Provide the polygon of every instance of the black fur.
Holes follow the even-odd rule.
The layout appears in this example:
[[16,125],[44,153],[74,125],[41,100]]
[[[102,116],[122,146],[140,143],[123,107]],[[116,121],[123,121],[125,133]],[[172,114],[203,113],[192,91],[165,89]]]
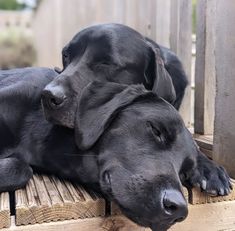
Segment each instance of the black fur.
[[[52,70],[44,68],[28,68],[0,72],[0,182],[0,191],[13,191],[24,186],[32,176],[32,170],[52,174],[87,185],[94,190],[103,193],[105,197],[115,201],[129,218],[141,225],[160,231],[166,230],[175,222],[182,220],[187,216],[187,206],[181,190],[182,184],[189,187],[200,186],[204,191],[218,195],[225,195],[229,193],[231,186],[228,175],[225,170],[205,157],[199,150],[175,108],[156,94],[147,90],[137,83],[143,81],[137,71],[135,85],[125,85],[133,82],[135,78],[125,71],[114,81],[105,81],[112,79],[111,73],[106,73],[106,77],[102,80],[102,74],[105,70],[97,74],[98,81],[93,81],[88,72],[80,75],[83,68],[76,70],[69,69],[69,61],[64,60],[65,70],[59,75]],[[73,103],[63,105],[64,115],[58,106],[62,102],[57,98],[52,101],[55,105],[51,104],[44,99],[51,94],[45,94],[44,87],[49,84],[60,97],[61,89],[73,87],[70,93],[65,100],[71,95]],[[69,117],[72,121],[73,129],[50,123],[44,117],[45,106],[54,110],[54,115],[59,114],[61,118]],[[74,71],[74,79],[71,84],[71,78],[67,78],[69,71]],[[77,86],[77,76],[82,76],[84,83]],[[78,58],[80,53],[73,49],[72,53]],[[43,93],[43,110],[40,103],[42,91]],[[174,211],[168,204],[174,204]],[[71,116],[70,105],[74,111]],[[167,78],[164,72],[161,77]],[[59,83],[63,84],[63,88],[60,87]],[[105,51],[106,43],[103,44]],[[124,84],[112,82],[123,82]]]
[[87,28],[78,33],[74,37],[64,48],[62,52],[63,60],[63,70],[59,72],[57,78],[48,85],[44,91],[43,104],[46,118],[51,122],[68,127],[73,128],[76,108],[83,88],[90,82],[95,80],[107,82],[114,82],[124,84],[143,84],[145,88],[154,92],[159,96],[163,98],[179,109],[187,84],[187,79],[181,63],[175,54],[169,50],[144,37],[136,31],[126,26],[118,24],[104,24]]

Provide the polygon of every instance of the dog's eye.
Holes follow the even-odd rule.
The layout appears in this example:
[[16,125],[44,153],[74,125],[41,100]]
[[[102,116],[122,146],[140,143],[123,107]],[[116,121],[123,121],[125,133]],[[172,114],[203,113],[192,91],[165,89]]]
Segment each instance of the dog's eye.
[[113,66],[113,64],[112,63],[104,62],[99,62],[101,63],[96,63],[95,66],[97,68],[104,68]]
[[148,130],[149,128],[151,132],[155,139],[158,143],[164,143],[165,141],[165,137],[163,133],[162,133],[160,129],[155,126],[154,127],[152,123],[148,121],[146,124],[147,124]]
[[98,63],[98,65],[113,65],[111,63],[105,62],[102,62]]

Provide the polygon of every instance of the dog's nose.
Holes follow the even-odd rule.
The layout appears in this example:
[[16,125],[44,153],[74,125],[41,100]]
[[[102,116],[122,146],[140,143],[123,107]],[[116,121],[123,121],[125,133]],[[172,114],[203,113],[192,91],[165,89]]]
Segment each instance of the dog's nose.
[[64,101],[65,101],[66,96],[65,98],[64,90],[60,87],[59,86],[53,87],[47,86],[42,92],[42,97],[43,105],[51,109],[56,109],[62,106]]
[[174,189],[167,189],[163,195],[162,201],[163,209],[166,215],[167,215],[171,218],[172,222],[173,223],[182,221],[187,217],[188,213],[187,203],[184,197],[181,192]]

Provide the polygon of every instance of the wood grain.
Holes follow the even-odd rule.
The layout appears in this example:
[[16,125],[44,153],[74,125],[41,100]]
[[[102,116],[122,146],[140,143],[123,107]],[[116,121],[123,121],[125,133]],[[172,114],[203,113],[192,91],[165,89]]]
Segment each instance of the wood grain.
[[216,15],[215,16],[216,1],[212,0],[205,1],[203,0],[198,0],[197,5],[197,18],[199,19],[199,23],[197,23],[196,42],[196,53],[195,76],[195,111],[194,115],[195,133],[209,135],[213,134],[214,127],[215,105],[216,80],[215,51],[215,44],[216,32],[214,23]]
[[[54,231],[67,230],[65,231],[75,230],[120,231],[145,231],[150,230],[138,226],[123,216],[118,206],[112,203],[112,216],[105,218],[105,210],[104,200],[94,193],[89,193],[83,188],[70,182],[64,181],[54,177],[49,177],[42,175],[34,175],[33,179],[27,184],[26,188],[16,191],[16,202],[17,214],[16,223],[19,227],[11,227],[10,230],[15,230],[34,231],[41,230]],[[194,229],[195,219],[199,225],[201,231],[232,230],[235,226],[233,220],[235,220],[235,216],[232,212],[235,208],[235,188],[232,193],[225,197],[211,197],[195,189],[188,193],[187,189],[183,189],[186,198],[189,204],[189,216],[185,221],[172,227],[171,231],[198,231],[198,229]],[[1,211],[7,211],[7,213],[0,213],[1,228],[5,227],[9,227],[9,208],[8,193],[2,193],[0,196],[0,205]],[[219,229],[216,228],[216,219],[221,212],[222,214],[219,219],[218,224]],[[10,229],[2,229],[2,231],[7,231]],[[203,219],[206,213],[207,219]],[[2,221],[5,221],[4,226]],[[234,189],[235,184],[233,180]]]
[[[235,231],[235,226],[234,221],[235,217],[234,213],[235,207],[235,201],[226,201],[226,202],[196,205],[189,205],[189,212],[188,216],[186,220],[180,223],[173,225],[168,231],[221,231]],[[146,228],[140,227],[129,220],[125,217],[121,216],[112,216],[107,218],[100,217],[74,220],[45,223],[41,224],[31,225],[16,227],[12,227],[9,229],[4,229],[1,231],[65,231],[63,230],[70,231],[78,230],[85,231],[147,231],[152,231]]]
[[16,225],[23,225],[41,223],[53,221],[58,221],[82,218],[104,216],[105,210],[104,199],[100,198],[93,193],[92,196],[81,187],[65,181],[58,179],[54,177],[49,177],[42,175],[34,175],[33,179],[31,179],[26,188],[16,191]]
[[200,149],[205,155],[211,159],[213,158],[213,136],[211,135],[204,135],[194,134],[194,138],[200,148]]
[[[214,146],[213,157],[215,160],[226,168],[231,177],[235,178],[235,105],[235,83],[234,79],[235,67],[234,63],[235,57],[235,27],[230,22],[235,22],[235,5],[233,1],[228,1],[224,2],[216,0],[216,19],[213,26],[216,28],[215,54],[216,78],[216,89],[215,112]],[[223,18],[223,20],[219,19]]]
[[0,196],[0,229],[2,228],[9,227],[10,225],[10,219],[9,202],[9,197],[8,193],[1,193]]

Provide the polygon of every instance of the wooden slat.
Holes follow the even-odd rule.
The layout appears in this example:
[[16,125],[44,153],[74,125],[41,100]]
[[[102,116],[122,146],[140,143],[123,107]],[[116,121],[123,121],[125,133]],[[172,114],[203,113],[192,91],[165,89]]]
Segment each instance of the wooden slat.
[[[106,230],[135,231],[144,231],[150,230],[138,226],[122,216],[117,206],[112,204],[112,214],[120,214],[117,216],[112,216],[106,219],[102,218],[97,218],[100,215],[104,215],[104,202],[95,193],[88,193],[84,188],[74,185],[69,182],[65,182],[54,177],[39,176],[37,174],[30,182],[25,189],[16,191],[17,207],[17,224],[43,223],[39,225],[33,225],[13,227],[9,230],[39,231],[37,230],[57,231],[64,230],[68,231],[77,230],[93,230],[102,231]],[[185,221],[172,227],[170,230],[175,231],[198,231],[199,225],[201,231],[207,231],[232,230],[235,226],[231,221],[235,219],[235,214],[231,212],[235,209],[235,188],[232,193],[225,197],[211,197],[195,190],[192,191],[192,195],[189,206],[189,216]],[[102,211],[101,213],[94,209],[97,205],[97,199],[102,201]],[[61,221],[73,218],[78,219],[75,221]],[[186,189],[184,189],[185,198],[189,197]],[[214,219],[218,219],[218,214],[222,214],[216,224]],[[41,196],[38,193],[37,187],[40,187]],[[7,208],[6,199],[2,200]],[[49,222],[52,221],[57,221],[46,224],[41,222]],[[3,229],[3,231],[7,231],[10,229]],[[195,227],[195,220],[198,222]],[[23,211],[19,209],[23,209],[24,213],[20,214]],[[27,209],[31,212],[26,213]],[[90,217],[88,220],[84,217]],[[90,218],[95,216],[95,218]],[[30,219],[35,222],[30,221]]]
[[214,143],[213,159],[225,167],[229,173],[231,177],[235,178],[235,83],[234,79],[235,67],[234,63],[235,57],[235,28],[232,22],[235,22],[235,6],[234,1],[222,1],[216,0],[216,19],[214,25],[216,29],[215,54],[216,78],[216,89],[215,112],[215,120]]
[[16,191],[16,225],[23,225],[40,223],[54,221],[74,219],[90,217],[104,216],[105,210],[104,199],[100,198],[94,194],[92,196],[83,189],[83,188],[53,177],[34,175],[33,179],[31,179],[26,188]]
[[199,146],[201,150],[205,155],[211,159],[213,158],[213,136],[211,135],[203,135],[195,134],[193,135],[195,140]]
[[222,202],[214,203],[195,205],[189,205],[189,212],[188,216],[185,221],[184,221],[173,226],[170,230],[171,231],[223,231],[234,231],[235,229],[235,222],[234,224],[235,216],[234,212],[235,210],[235,201],[226,201]]
[[181,61],[183,65],[185,71],[188,78],[189,85],[186,89],[184,98],[181,106],[180,107],[180,113],[183,118],[185,123],[187,127],[191,127],[191,110],[190,112],[191,106],[191,69],[192,47],[192,42],[191,38],[192,34],[191,21],[191,10],[192,6],[191,1],[185,0],[175,0],[171,2],[171,11],[170,34],[170,47],[177,55]]
[[216,82],[215,78],[215,27],[213,24],[215,20],[215,0],[199,0],[197,3],[197,17],[198,21],[197,26],[196,53],[195,80],[195,114],[194,118],[195,124],[195,133],[204,134],[213,134],[214,122],[215,89]]
[[155,25],[155,28],[152,27],[152,38],[160,44],[169,48],[170,46],[170,23],[171,15],[170,17],[171,5],[171,0],[153,0],[152,7],[152,15],[153,19],[152,20],[152,25]]
[[10,219],[9,202],[9,197],[8,193],[1,193],[0,196],[0,229],[2,228],[9,227],[10,225]]
[[200,147],[205,149],[212,150],[213,148],[213,136],[211,135],[201,135],[195,134],[194,137],[195,140]]
[[[226,202],[206,204],[207,205],[189,205],[189,214],[186,220],[182,222],[176,224],[171,227],[169,231],[222,231],[235,231],[235,223],[234,225],[235,216],[234,212],[235,208],[235,201],[226,201]],[[13,227],[10,229],[4,229],[1,231],[65,231],[63,230],[70,231],[78,230],[85,231],[89,231],[93,230],[98,231],[140,231],[150,231],[150,229],[140,227],[135,224],[126,218],[122,216],[112,216],[108,218],[97,218],[81,219],[74,221],[67,221],[53,222],[41,224],[23,226],[17,227]]]

